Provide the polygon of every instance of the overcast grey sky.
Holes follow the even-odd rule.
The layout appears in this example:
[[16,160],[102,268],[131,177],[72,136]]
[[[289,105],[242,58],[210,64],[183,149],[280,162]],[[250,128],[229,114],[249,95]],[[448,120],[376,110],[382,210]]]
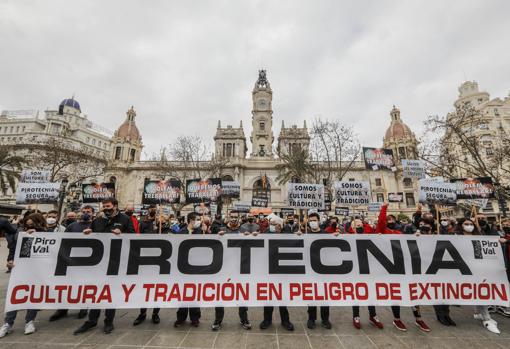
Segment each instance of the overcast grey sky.
[[381,146],[383,134],[390,122],[389,111],[394,103],[401,109],[402,117],[418,134],[426,115],[447,113],[458,94],[457,88],[463,80],[475,80],[494,97],[506,97],[510,89],[510,50],[508,44],[510,1],[152,1],[0,1],[0,109],[56,109],[60,101],[75,93],[84,113],[93,121],[114,131],[124,119],[126,110],[133,104],[138,112],[137,124],[142,134],[145,150],[149,154],[168,144],[179,135],[198,134],[211,142],[219,119],[225,124],[238,125],[242,119],[248,139],[251,131],[251,91],[260,68],[266,68],[273,92],[274,132],[278,134],[282,119],[288,125],[317,117],[338,118],[355,127],[365,146]]

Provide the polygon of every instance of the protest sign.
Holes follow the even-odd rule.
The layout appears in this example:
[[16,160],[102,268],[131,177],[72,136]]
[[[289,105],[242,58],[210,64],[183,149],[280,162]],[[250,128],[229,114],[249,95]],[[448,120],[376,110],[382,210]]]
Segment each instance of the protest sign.
[[480,207],[478,208],[484,209],[486,208],[488,203],[489,199],[464,199],[463,202],[468,205],[473,206]]
[[192,179],[186,181],[186,203],[197,203],[207,201],[216,201],[221,194],[221,178],[209,178],[207,179]]
[[291,215],[295,214],[295,212],[293,208],[282,208],[280,211],[284,216]]
[[253,196],[251,206],[256,207],[268,207],[268,203],[269,201],[267,195],[264,193],[258,193],[258,194]]
[[478,178],[469,178],[453,179],[450,181],[456,185],[456,189],[457,199],[481,199],[494,198],[495,196],[493,183],[491,177],[482,177]]
[[319,209],[324,209],[324,186],[321,184],[290,183],[287,184],[287,185],[287,202],[289,207],[296,208],[304,208],[308,209],[312,208]]
[[16,203],[19,204],[42,203],[54,203],[58,201],[60,190],[61,183],[44,182],[46,183],[24,183],[22,182],[18,184],[16,192]]
[[363,147],[363,155],[365,163],[365,167],[370,170],[376,170],[383,169],[390,170],[394,172],[396,169],[393,155],[393,151],[391,149],[377,148],[371,148]]
[[82,183],[82,190],[83,202],[85,203],[100,202],[104,200],[104,199],[115,198],[115,183],[103,183]]
[[337,206],[340,204],[352,206],[362,205],[366,205],[370,202],[371,198],[370,186],[369,182],[363,181],[336,181],[334,184],[335,197]]
[[335,207],[335,215],[340,216],[349,216],[349,207]]
[[41,183],[50,182],[51,174],[51,172],[46,170],[23,170],[21,173],[20,178],[20,182],[23,183]]
[[368,212],[381,212],[382,202],[372,202],[368,204],[367,209]]
[[221,186],[222,194],[220,194],[224,197],[235,198],[239,198],[240,196],[240,183],[237,181],[222,181]]
[[402,164],[403,176],[405,177],[414,178],[418,178],[420,179],[425,177],[425,162],[421,160],[402,159]]
[[144,187],[142,195],[142,204],[151,204],[174,203],[180,203],[181,182],[177,180],[150,180],[146,179],[144,183]]
[[392,202],[396,203],[403,202],[404,194],[403,192],[399,192],[395,193],[388,193],[388,202]]
[[[388,306],[392,305],[405,306],[443,304],[470,305],[509,305],[509,288],[502,250],[497,236],[476,236],[434,235],[423,237],[412,235],[343,234],[341,238],[326,234],[308,234],[298,237],[293,234],[262,234],[258,236],[240,236],[236,234],[216,235],[173,235],[145,234],[142,239],[133,233],[120,235],[93,233],[89,235],[61,233],[20,233],[15,252],[16,265],[10,277],[5,306],[6,311],[26,309],[95,309],[264,306]],[[293,254],[281,253],[291,247]]]
[[419,202],[422,203],[434,204],[453,205],[456,203],[457,196],[456,195],[456,185],[452,183],[442,182],[432,179],[422,179],[418,181],[419,197]]
[[238,201],[233,203],[234,210],[238,211],[239,212],[246,213],[250,212],[251,207],[251,203],[247,202],[244,202]]

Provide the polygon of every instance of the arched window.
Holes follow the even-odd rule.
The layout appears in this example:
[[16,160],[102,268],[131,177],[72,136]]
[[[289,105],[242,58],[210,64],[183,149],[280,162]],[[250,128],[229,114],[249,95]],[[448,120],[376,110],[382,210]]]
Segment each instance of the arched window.
[[225,181],[234,181],[233,177],[230,175],[224,175],[223,177],[222,175],[222,180]]
[[253,197],[262,198],[267,198],[268,203],[272,202],[271,201],[271,190],[269,180],[266,179],[264,182],[262,179],[258,179],[253,185],[253,191],[252,193]]
[[404,187],[408,188],[411,187],[412,187],[412,179],[410,178],[404,178],[403,183]]

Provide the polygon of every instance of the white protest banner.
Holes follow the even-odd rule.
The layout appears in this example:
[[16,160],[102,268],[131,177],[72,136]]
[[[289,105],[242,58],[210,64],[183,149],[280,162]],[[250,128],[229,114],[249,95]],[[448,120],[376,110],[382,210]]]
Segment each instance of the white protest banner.
[[372,202],[368,204],[367,209],[368,212],[380,212],[382,206],[382,202]]
[[335,207],[335,215],[340,216],[349,216],[349,207]]
[[238,198],[240,197],[240,183],[237,181],[222,181],[221,186],[222,194],[221,194],[223,197]]
[[287,189],[287,200],[288,206],[293,208],[320,209],[324,209],[324,186],[320,184],[289,183],[288,182]]
[[93,233],[89,235],[58,233],[20,233],[15,253],[15,266],[10,278],[4,310],[39,309],[156,308],[239,306],[295,306],[324,305],[335,306],[370,305],[381,306],[398,305],[403,306],[441,304],[509,306],[509,288],[502,251],[497,237],[443,235],[419,236],[411,235],[343,234],[337,237],[327,234],[308,234],[301,236],[290,234],[261,234],[257,236],[228,235],[172,235],[147,234],[142,237],[132,234]]
[[486,208],[489,201],[488,199],[466,199],[462,201],[468,205],[473,206],[480,207],[478,208],[484,209]]
[[416,160],[402,159],[402,163],[403,175],[405,177],[415,178],[419,178],[420,179],[425,177],[425,162],[421,160]]
[[446,205],[452,205],[456,203],[457,196],[456,193],[456,184],[452,183],[445,182],[441,182],[434,179],[421,179],[418,184],[419,190],[419,203],[426,203],[433,204],[440,203]]
[[353,206],[362,205],[368,205],[371,199],[370,185],[369,182],[363,181],[335,181],[334,186],[335,196],[337,205],[341,205],[340,204]]
[[20,178],[20,182],[25,183],[41,183],[50,182],[51,174],[51,172],[47,170],[23,170],[21,173]]
[[53,203],[58,201],[60,189],[60,183],[45,182],[47,183],[18,183],[16,194],[16,204],[42,203]]

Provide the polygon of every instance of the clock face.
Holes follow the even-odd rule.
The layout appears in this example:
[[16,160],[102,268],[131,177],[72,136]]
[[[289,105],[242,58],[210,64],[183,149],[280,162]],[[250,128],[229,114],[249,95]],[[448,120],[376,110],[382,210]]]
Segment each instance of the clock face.
[[258,107],[261,109],[266,109],[267,105],[267,101],[264,99],[260,99],[258,102]]
[[259,156],[263,157],[264,155],[265,157],[265,153],[264,149],[260,149],[259,154]]

